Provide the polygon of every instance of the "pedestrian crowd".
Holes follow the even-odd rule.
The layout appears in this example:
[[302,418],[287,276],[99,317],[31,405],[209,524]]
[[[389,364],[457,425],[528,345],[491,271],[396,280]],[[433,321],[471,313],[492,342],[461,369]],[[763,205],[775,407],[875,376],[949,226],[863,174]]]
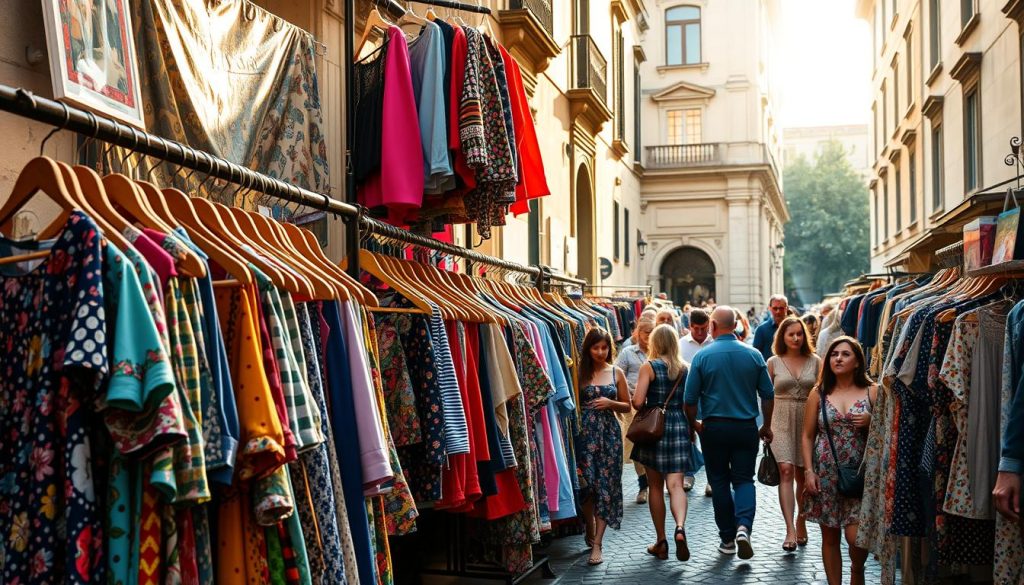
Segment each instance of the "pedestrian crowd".
[[[623,514],[622,465],[629,458],[638,472],[636,503],[649,505],[655,539],[646,552],[656,558],[686,561],[691,557],[686,532],[688,498],[697,471],[706,465],[705,495],[712,499],[720,553],[746,560],[755,556],[755,474],[759,453],[768,446],[777,464],[779,505],[787,528],[781,554],[794,554],[808,543],[807,522],[818,524],[821,532],[821,556],[829,585],[842,583],[842,538],[849,548],[851,585],[863,584],[867,551],[855,546],[860,499],[854,484],[864,453],[878,386],[868,377],[865,356],[858,341],[841,333],[833,306],[826,305],[797,317],[784,295],[771,296],[766,317],[760,321],[753,307],[745,313],[727,306],[684,307],[680,318],[673,310],[649,308],[643,312],[632,336],[618,351],[613,361],[613,339],[599,328],[587,335],[580,365],[584,407],[579,438],[589,564],[603,562],[603,536],[607,527],[618,528]],[[624,435],[637,418],[648,424],[651,411],[662,412],[663,429],[659,439],[633,443]],[[666,513],[671,513],[675,528],[671,535],[666,534]]]

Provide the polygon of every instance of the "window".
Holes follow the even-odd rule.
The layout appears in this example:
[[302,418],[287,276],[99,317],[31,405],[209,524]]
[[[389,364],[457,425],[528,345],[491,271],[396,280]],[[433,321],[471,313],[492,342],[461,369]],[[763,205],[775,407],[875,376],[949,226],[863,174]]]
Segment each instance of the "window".
[[932,196],[932,212],[937,211],[943,208],[943,168],[944,164],[943,159],[943,137],[941,125],[938,125],[932,128],[931,137],[931,166]]
[[895,196],[894,200],[895,208],[895,234],[899,234],[902,229],[902,185],[901,181],[902,177],[901,161],[896,163],[895,174]]
[[641,97],[642,93],[639,63],[634,62],[633,79],[634,88],[633,96],[634,98],[633,102],[634,142],[634,161],[638,163],[641,161],[642,142],[641,137],[642,121],[641,116],[642,106]]
[[880,151],[878,139],[879,134],[878,131],[877,102],[872,104],[871,110],[872,112],[872,117],[873,145],[875,149],[874,154],[877,159]]
[[613,239],[613,258],[617,261],[620,256],[620,232],[619,211],[620,207],[618,201],[613,201],[613,230],[614,234]]
[[667,112],[668,120],[668,143],[673,145],[690,144],[697,144],[701,143],[702,131],[701,109],[686,109],[684,110],[671,110]]
[[889,199],[888,176],[883,174],[880,178],[882,185],[882,190],[883,194],[882,201],[882,236],[883,242],[888,239],[889,207]]
[[889,133],[888,132],[888,105],[886,85],[884,80],[881,87],[882,103],[882,145],[888,142]]
[[580,35],[589,34],[589,26],[590,22],[589,13],[589,0],[575,0],[574,5],[574,20],[573,24],[574,30],[574,34]]
[[975,0],[961,0],[961,27],[966,26],[967,24],[975,14]]
[[905,51],[904,53],[906,62],[905,66],[906,72],[906,99],[908,107],[914,102],[914,97],[913,86],[914,82],[913,77],[913,63],[912,40],[912,32],[908,31],[905,36]]
[[966,93],[964,108],[964,145],[965,151],[964,162],[965,190],[969,192],[979,187],[981,170],[980,165],[980,123],[979,100],[979,89],[975,87]]
[[626,130],[625,113],[624,109],[625,97],[625,64],[624,66],[625,54],[624,47],[625,43],[623,34],[621,28],[616,31],[615,44],[615,52],[614,56],[615,62],[615,79],[614,110],[616,118],[615,131],[615,138],[621,142],[625,142]]
[[908,150],[908,190],[910,199],[909,202],[909,225],[913,225],[917,220],[917,204],[918,200],[917,185],[917,168],[916,151],[913,147]]
[[666,65],[688,65],[701,63],[701,17],[700,8],[691,6],[681,6],[666,10]]
[[894,130],[899,127],[902,117],[900,107],[900,98],[899,85],[900,76],[899,61],[893,63],[893,86],[892,84],[893,98]]
[[630,227],[630,214],[629,209],[624,209],[624,260],[626,265],[630,265],[631,260]]
[[874,207],[874,220],[873,224],[874,228],[874,241],[876,246],[881,245],[881,238],[880,236],[882,227],[880,223],[880,217],[881,207],[879,198],[879,194],[877,190],[872,191]]
[[929,0],[929,48],[930,66],[933,70],[940,62],[940,48],[941,14],[940,10],[941,0]]

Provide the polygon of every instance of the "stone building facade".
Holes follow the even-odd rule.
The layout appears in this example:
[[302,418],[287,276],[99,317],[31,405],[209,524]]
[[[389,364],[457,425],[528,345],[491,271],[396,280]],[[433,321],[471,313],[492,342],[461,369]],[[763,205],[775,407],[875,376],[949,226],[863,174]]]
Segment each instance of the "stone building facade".
[[741,2],[712,2],[704,0],[662,1],[650,8],[650,28],[643,45],[648,57],[641,69],[643,125],[641,200],[641,229],[650,246],[643,267],[646,281],[678,303],[713,299],[741,307],[762,307],[769,295],[782,289],[783,224],[789,219],[782,191],[779,161],[782,135],[775,120],[778,100],[776,78],[772,60],[774,41],[771,34],[779,17],[780,3],[776,0],[752,0]]

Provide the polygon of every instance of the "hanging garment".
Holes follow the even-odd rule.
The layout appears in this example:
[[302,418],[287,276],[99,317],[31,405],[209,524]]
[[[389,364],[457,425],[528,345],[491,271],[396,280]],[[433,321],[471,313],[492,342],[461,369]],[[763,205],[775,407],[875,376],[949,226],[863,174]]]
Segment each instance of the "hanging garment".
[[454,178],[448,156],[444,81],[447,64],[444,39],[440,27],[433,22],[428,22],[418,37],[409,42],[408,49],[413,90],[416,101],[424,165],[424,192],[428,194],[441,194],[454,187]]

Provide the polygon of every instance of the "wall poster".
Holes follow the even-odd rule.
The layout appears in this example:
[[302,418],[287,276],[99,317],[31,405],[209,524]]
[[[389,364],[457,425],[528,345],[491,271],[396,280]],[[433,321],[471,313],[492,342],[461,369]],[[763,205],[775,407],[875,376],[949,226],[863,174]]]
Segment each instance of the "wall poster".
[[55,98],[114,118],[144,129],[136,56],[127,0],[43,0],[43,4],[51,73]]

